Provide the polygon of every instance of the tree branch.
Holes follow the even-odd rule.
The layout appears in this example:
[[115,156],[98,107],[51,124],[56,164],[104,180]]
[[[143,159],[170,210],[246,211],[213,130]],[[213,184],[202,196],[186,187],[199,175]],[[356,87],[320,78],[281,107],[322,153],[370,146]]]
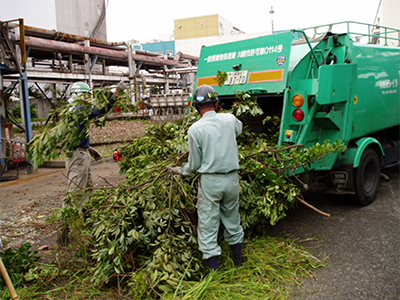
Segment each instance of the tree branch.
[[303,204],[315,211],[327,217],[330,217],[330,214],[324,212],[320,210],[308,203],[303,199],[299,197],[296,198]]
[[304,146],[303,144],[296,144],[298,145],[294,145],[288,146],[284,148],[277,149],[265,150],[260,151],[256,153],[251,154],[246,157],[249,157],[254,156],[261,153],[272,153],[281,152],[292,148],[296,148]]
[[169,175],[169,171],[165,170],[163,171],[165,172],[160,175],[151,179],[141,183],[137,185],[126,188],[127,191],[129,191],[140,187],[149,183],[154,182],[154,181],[167,175],[168,173]]

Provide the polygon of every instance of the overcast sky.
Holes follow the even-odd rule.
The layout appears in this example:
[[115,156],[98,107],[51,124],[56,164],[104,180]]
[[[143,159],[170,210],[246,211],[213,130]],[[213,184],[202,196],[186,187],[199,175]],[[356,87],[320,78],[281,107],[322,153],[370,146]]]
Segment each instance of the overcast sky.
[[272,23],[270,11],[272,5],[274,12],[272,16],[275,30],[296,29],[344,21],[353,21],[369,23],[374,22],[380,0],[255,0],[202,0],[198,1],[178,0],[167,1],[163,0],[137,1],[133,0],[106,0],[107,10],[107,27],[108,41],[115,42],[134,39],[144,42],[159,38],[159,35],[172,34],[174,27],[174,20],[177,19],[216,14],[232,22],[234,27],[238,28],[247,33],[254,33],[271,31]]

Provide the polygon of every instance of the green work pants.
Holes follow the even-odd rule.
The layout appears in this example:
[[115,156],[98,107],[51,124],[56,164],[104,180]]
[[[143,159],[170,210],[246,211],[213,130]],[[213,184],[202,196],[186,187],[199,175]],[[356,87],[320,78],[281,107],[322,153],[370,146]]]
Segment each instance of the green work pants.
[[198,238],[199,248],[203,255],[203,259],[221,255],[221,248],[218,244],[218,235],[220,223],[224,225],[224,239],[231,245],[237,244],[243,242],[244,232],[240,224],[239,205],[239,198],[240,190],[238,173],[236,171],[226,174],[202,174],[198,194],[197,210],[198,214]]

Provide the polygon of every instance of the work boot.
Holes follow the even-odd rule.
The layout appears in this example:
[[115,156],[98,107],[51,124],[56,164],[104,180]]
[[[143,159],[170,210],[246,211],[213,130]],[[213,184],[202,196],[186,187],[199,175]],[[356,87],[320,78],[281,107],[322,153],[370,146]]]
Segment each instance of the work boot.
[[214,270],[218,270],[219,268],[219,261],[218,263],[219,257],[217,256],[213,257],[212,257],[208,259],[207,258],[207,263],[210,268]]
[[241,267],[242,265],[242,255],[243,243],[239,243],[237,244],[231,245],[231,247],[233,255],[233,260],[236,267]]

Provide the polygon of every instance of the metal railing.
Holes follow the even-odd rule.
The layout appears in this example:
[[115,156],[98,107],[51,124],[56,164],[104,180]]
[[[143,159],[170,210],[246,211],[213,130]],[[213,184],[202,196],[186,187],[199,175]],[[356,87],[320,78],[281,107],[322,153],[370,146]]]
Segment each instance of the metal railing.
[[340,22],[305,28],[302,29],[308,37],[310,39],[316,39],[321,36],[329,32],[334,33],[347,33],[353,38],[354,42],[358,42],[368,44],[378,44],[386,46],[395,46],[400,47],[400,29],[384,26],[365,23],[359,22],[347,21],[343,21],[345,22]]

